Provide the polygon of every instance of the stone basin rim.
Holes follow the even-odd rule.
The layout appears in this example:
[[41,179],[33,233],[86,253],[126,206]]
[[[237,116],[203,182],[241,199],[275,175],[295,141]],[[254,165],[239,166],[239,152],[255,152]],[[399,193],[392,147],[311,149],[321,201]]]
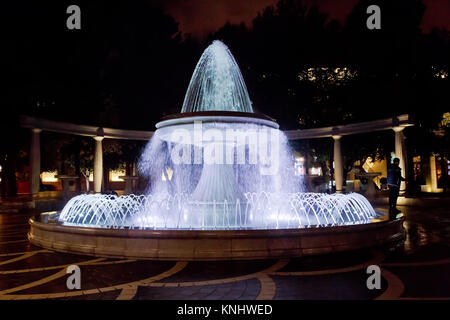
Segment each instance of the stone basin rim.
[[182,124],[189,124],[198,121],[205,123],[211,122],[218,123],[224,122],[227,123],[250,123],[266,125],[275,129],[279,129],[279,126],[276,120],[264,114],[247,112],[229,111],[201,111],[197,112],[188,112],[168,115],[163,117],[161,121],[157,123],[155,127],[158,129],[170,126]]
[[119,229],[109,228],[87,227],[40,222],[31,217],[29,220],[29,225],[35,225],[44,230],[50,230],[57,232],[104,236],[113,237],[131,237],[154,238],[259,238],[264,237],[268,238],[275,237],[293,237],[313,235],[320,235],[343,233],[350,231],[362,231],[372,229],[382,228],[388,225],[398,223],[399,220],[403,221],[403,216],[399,219],[387,221],[380,221],[361,224],[321,227],[296,228],[274,229],[247,229],[243,230],[231,229],[201,230],[195,229],[191,230],[181,229],[180,230],[172,229],[163,230],[159,229],[133,229],[129,228]]
[[254,230],[146,230],[124,229],[107,229],[58,225],[53,223],[38,222],[31,218],[28,239],[32,244],[54,251],[102,257],[151,260],[192,261],[249,260],[289,258],[325,254],[369,248],[398,241],[404,238],[405,233],[403,227],[404,217],[391,221],[384,221],[355,225],[317,228],[294,229]]

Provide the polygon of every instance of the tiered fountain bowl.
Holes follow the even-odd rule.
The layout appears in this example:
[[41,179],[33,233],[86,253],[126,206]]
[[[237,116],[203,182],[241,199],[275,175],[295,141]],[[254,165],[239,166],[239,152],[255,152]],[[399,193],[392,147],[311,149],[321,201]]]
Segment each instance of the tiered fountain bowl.
[[157,124],[155,133],[143,153],[139,164],[140,174],[149,178],[150,185],[146,193],[141,195],[114,196],[99,194],[83,194],[70,199],[61,212],[45,213],[38,219],[30,219],[31,230],[28,237],[32,243],[52,250],[100,256],[171,260],[208,260],[276,258],[328,253],[374,246],[399,240],[403,237],[402,218],[390,222],[375,211],[366,198],[359,194],[323,194],[303,192],[303,181],[293,174],[293,156],[287,140],[275,120],[265,115],[254,113],[242,75],[230,51],[221,41],[214,41],[204,52],[197,65],[187,91],[181,113],[167,117]]

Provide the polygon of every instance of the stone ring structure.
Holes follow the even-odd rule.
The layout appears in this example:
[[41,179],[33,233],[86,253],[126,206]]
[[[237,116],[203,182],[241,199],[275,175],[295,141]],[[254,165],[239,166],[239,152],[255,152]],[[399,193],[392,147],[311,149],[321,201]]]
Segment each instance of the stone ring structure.
[[365,224],[349,225],[321,228],[280,229],[272,230],[187,230],[111,229],[69,226],[52,223],[50,218],[48,223],[38,221],[32,217],[29,221],[31,227],[27,238],[34,244],[50,250],[106,257],[137,259],[170,260],[239,260],[295,257],[344,251],[371,247],[397,241],[404,237],[403,222],[405,218],[401,217],[392,221],[382,221]]

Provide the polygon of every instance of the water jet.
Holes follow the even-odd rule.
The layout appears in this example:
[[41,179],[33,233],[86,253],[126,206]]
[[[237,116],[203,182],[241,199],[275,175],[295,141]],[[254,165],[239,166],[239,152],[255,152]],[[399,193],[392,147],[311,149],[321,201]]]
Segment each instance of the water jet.
[[188,87],[181,113],[165,117],[156,126],[157,130],[147,145],[139,162],[140,174],[149,178],[150,183],[145,194],[121,196],[94,194],[79,195],[71,199],[57,216],[56,223],[45,223],[31,219],[30,241],[38,245],[55,250],[105,256],[156,259],[195,260],[277,258],[355,249],[395,240],[402,236],[401,220],[395,221],[374,222],[380,215],[362,195],[356,193],[346,194],[319,194],[304,192],[303,181],[294,175],[293,155],[286,137],[275,120],[266,115],[254,113],[244,80],[237,64],[229,49],[221,41],[214,41],[205,51],[198,62]]

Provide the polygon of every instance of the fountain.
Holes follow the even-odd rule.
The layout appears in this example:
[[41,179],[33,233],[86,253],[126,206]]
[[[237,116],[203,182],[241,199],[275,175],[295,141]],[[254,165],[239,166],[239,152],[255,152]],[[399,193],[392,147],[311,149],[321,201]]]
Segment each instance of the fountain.
[[[148,178],[150,183],[145,194],[121,196],[86,194],[73,197],[58,215],[50,241],[40,227],[40,222],[32,220],[31,241],[42,246],[65,251],[74,251],[101,255],[142,257],[156,259],[242,259],[299,255],[349,249],[382,242],[400,235],[398,223],[387,223],[388,229],[373,221],[380,216],[361,194],[317,194],[304,192],[303,181],[293,174],[293,156],[286,138],[275,121],[266,115],[254,113],[244,80],[237,64],[229,49],[221,41],[214,41],[204,52],[195,69],[186,94],[181,113],[163,118],[156,126],[156,131],[144,150],[139,163],[140,174]],[[373,232],[372,239],[361,241],[359,235]],[[86,234],[95,237],[90,246],[86,246]],[[318,239],[307,245],[303,243],[307,239]],[[328,244],[317,247],[318,242]],[[70,237],[76,244],[67,242]],[[129,244],[135,242],[136,248]]]

